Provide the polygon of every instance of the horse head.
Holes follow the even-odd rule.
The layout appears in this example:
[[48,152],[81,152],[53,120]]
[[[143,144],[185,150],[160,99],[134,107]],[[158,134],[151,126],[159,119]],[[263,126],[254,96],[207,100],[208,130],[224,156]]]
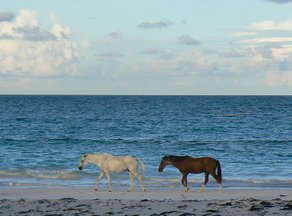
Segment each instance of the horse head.
[[86,154],[84,154],[81,158],[79,166],[79,170],[81,170],[87,165],[88,161],[87,159],[86,159],[88,155]]
[[159,168],[158,169],[159,172],[162,172],[165,167],[169,164],[168,157],[169,156],[164,156],[161,161],[160,164]]

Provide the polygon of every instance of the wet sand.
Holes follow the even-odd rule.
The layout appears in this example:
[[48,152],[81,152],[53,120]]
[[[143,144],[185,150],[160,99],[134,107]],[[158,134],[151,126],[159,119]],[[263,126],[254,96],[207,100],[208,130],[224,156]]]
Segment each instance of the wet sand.
[[133,192],[126,192],[122,190],[118,190],[113,192],[101,191],[96,192],[91,188],[58,187],[46,188],[16,188],[10,188],[0,189],[0,215],[98,215],[292,215],[292,189],[226,189],[221,193],[214,189],[208,189],[201,193],[195,191],[191,191],[187,193],[177,190],[163,191],[151,190],[144,192],[137,191]]

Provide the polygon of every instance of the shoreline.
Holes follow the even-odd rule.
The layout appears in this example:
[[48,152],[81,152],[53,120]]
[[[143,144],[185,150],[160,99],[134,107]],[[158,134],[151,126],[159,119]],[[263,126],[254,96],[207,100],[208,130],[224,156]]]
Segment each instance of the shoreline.
[[82,188],[78,187],[47,187],[45,188],[16,188],[0,189],[0,215],[82,215],[159,215],[253,215],[257,214],[270,215],[287,215],[292,213],[292,190],[278,189],[259,189],[255,190],[247,189],[225,189],[222,194],[213,188],[207,189],[202,193],[192,190],[184,194],[181,190],[168,190],[164,191],[150,190],[143,192],[137,189],[132,192],[127,192],[123,190],[118,190],[111,192],[102,190],[97,192],[91,187]]
[[122,199],[131,200],[148,199],[161,200],[165,199],[180,200],[190,199],[199,200],[212,200],[216,199],[220,200],[231,199],[244,199],[248,198],[261,199],[273,199],[280,198],[292,200],[292,189],[276,188],[247,188],[249,189],[241,188],[229,188],[223,189],[223,193],[220,193],[217,188],[207,188],[201,193],[191,188],[189,192],[183,192],[183,189],[156,190],[152,188],[143,192],[138,188],[131,192],[127,192],[126,190],[120,188],[115,190],[112,192],[108,192],[106,187],[101,187],[99,191],[94,191],[93,187],[53,187],[42,187],[20,188],[22,187],[4,188],[0,188],[0,199],[18,199],[22,198],[27,199],[54,199],[71,198],[83,200],[88,199]]

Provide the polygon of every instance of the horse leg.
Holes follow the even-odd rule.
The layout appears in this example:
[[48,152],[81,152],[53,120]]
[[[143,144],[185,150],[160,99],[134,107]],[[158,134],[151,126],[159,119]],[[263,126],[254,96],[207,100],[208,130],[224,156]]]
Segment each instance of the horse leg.
[[219,185],[219,192],[222,193],[223,191],[222,186],[222,182],[220,182],[216,174],[214,173],[216,172],[212,173],[211,174],[215,180],[216,180]]
[[222,193],[223,192],[222,183],[219,183],[219,192]]
[[141,186],[141,190],[144,191],[145,191],[145,190],[142,177],[138,172],[134,171],[129,171],[133,173],[133,175],[137,177],[139,181]]
[[130,178],[131,182],[131,186],[129,187],[128,192],[132,191],[133,190],[134,180],[134,174],[129,171]]
[[185,187],[184,192],[188,192],[189,190],[189,188],[187,186],[187,175],[189,174],[183,174],[182,179],[182,183],[184,187]]
[[95,190],[96,192],[98,189],[98,185],[101,179],[104,175],[104,173],[102,170],[101,172],[97,179]]
[[207,183],[209,179],[209,173],[207,172],[205,172],[205,180],[203,184],[199,190],[199,193],[203,192],[204,189],[206,184],[207,184]]
[[110,174],[111,173],[107,172],[105,173],[109,183],[109,192],[112,192],[112,181],[110,175]]

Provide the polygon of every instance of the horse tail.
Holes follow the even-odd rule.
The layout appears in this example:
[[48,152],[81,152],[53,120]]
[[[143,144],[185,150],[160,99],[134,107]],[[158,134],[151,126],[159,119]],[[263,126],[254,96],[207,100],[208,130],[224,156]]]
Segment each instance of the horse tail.
[[222,175],[221,166],[219,161],[217,161],[217,174],[216,175],[218,183],[221,184],[222,182]]
[[141,174],[142,180],[144,178],[145,166],[143,162],[141,162],[143,161],[138,158],[136,156],[135,158],[139,163],[140,161],[141,170],[142,170]]

